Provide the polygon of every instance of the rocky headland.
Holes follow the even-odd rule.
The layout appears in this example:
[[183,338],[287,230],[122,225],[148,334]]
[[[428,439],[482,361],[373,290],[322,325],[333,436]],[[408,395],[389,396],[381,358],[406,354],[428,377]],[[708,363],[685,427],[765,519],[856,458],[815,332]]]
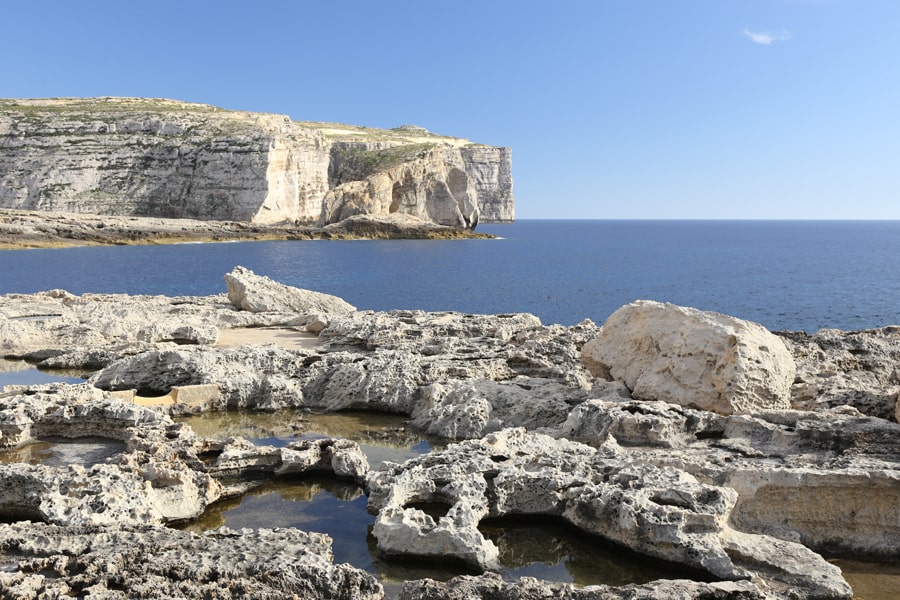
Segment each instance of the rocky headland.
[[422,128],[408,125],[386,130],[331,123],[297,122],[284,115],[231,111],[207,105],[149,98],[63,98],[59,99],[0,99],[0,208],[125,217],[176,218],[266,225],[283,224],[324,227],[357,215],[406,215],[422,221],[459,229],[474,229],[479,222],[508,222],[515,219],[510,150],[433,134]]
[[[167,528],[165,524],[189,522],[211,505],[267,480],[318,472],[364,485],[378,550],[386,557],[455,560],[482,574],[441,581],[407,581],[400,598],[624,598],[849,598],[854,594],[838,569],[822,555],[900,560],[900,426],[897,411],[900,328],[854,332],[776,333],[737,318],[644,300],[620,308],[605,324],[545,325],[530,314],[477,315],[415,311],[363,312],[333,296],[290,288],[239,267],[225,276],[226,294],[204,297],[73,295],[62,290],[0,296],[0,355],[25,359],[46,369],[75,368],[91,374],[85,383],[7,386],[0,396],[0,447],[12,449],[43,438],[99,436],[120,442],[122,451],[96,465],[1,464],[4,486],[0,493],[0,598],[59,597],[381,598],[384,590],[374,577],[349,565],[333,565],[329,536],[291,529],[217,530],[200,535]],[[529,578],[505,581],[495,574],[499,549],[477,526],[518,516],[546,518],[638,553],[680,565],[685,578],[618,587],[552,584]],[[372,469],[357,444],[343,439],[299,440],[284,447],[258,446],[241,438],[207,439],[171,418],[180,414],[235,409],[275,410],[286,406],[324,411],[361,410],[406,414],[411,425],[454,443],[429,454]],[[223,344],[219,341],[271,330],[313,342],[300,345],[263,343]]]
[[288,224],[259,224],[231,221],[207,221],[192,219],[169,219],[145,217],[125,217],[8,209],[0,209],[0,250],[95,245],[121,245],[191,243],[237,241],[376,239],[486,239],[494,236],[469,229],[440,225],[405,214],[373,215],[357,215],[323,227]]

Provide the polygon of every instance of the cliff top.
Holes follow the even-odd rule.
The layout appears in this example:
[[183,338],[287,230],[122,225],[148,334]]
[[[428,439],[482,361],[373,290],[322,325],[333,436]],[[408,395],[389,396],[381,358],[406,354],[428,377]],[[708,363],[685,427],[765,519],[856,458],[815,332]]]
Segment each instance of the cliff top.
[[69,111],[116,112],[132,110],[137,111],[158,111],[235,112],[205,104],[187,102],[175,100],[155,98],[125,97],[94,97],[90,98],[70,97],[55,98],[0,98],[0,110],[45,111],[65,112]]
[[157,98],[121,97],[94,97],[90,98],[48,98],[0,99],[0,112],[14,112],[46,116],[56,114],[60,116],[89,114],[96,117],[104,113],[176,113],[182,117],[198,116],[205,119],[213,114],[227,122],[245,121],[249,124],[257,125],[276,124],[280,126],[289,123],[296,127],[320,132],[324,137],[333,141],[358,142],[381,142],[393,145],[426,144],[459,147],[473,144],[469,140],[435,134],[424,128],[413,125],[404,125],[391,129],[383,129],[337,123],[309,121],[293,121],[288,115],[233,110],[217,107],[212,105]]
[[294,123],[299,126],[312,128],[321,131],[329,140],[338,141],[356,142],[360,141],[387,142],[402,144],[442,144],[457,147],[473,144],[470,140],[435,134],[424,128],[413,125],[404,125],[391,129],[381,129],[335,123],[305,121]]

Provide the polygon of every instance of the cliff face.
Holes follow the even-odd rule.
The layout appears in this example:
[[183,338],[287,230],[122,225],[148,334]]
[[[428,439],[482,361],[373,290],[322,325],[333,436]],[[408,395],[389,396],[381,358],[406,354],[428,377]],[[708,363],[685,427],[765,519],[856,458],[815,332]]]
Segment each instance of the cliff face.
[[407,213],[441,224],[473,227],[481,217],[481,221],[512,221],[513,204],[509,149],[471,144],[465,140],[434,135],[415,127],[381,130],[330,124],[293,122],[286,116],[221,110],[211,106],[153,99],[96,98],[90,99],[0,100],[0,207],[128,216],[171,217],[263,223],[294,222],[328,224],[356,214]]

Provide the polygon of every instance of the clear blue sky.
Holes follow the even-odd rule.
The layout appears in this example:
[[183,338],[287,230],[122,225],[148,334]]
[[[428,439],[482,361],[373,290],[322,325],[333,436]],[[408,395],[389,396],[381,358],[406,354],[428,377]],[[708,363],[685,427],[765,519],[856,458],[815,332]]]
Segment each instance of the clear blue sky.
[[377,127],[417,124],[439,133],[512,148],[518,218],[900,218],[900,0],[602,0],[312,1],[70,0],[4,3],[0,16],[0,97],[147,96],[208,103],[228,108],[289,114],[295,120],[325,120]]

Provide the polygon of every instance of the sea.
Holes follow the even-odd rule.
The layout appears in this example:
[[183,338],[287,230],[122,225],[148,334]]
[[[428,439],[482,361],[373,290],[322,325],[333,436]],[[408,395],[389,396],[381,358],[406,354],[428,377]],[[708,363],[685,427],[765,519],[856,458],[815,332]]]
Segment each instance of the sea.
[[26,293],[59,288],[72,292],[184,295],[205,295],[225,292],[224,275],[238,264],[289,285],[338,295],[359,308],[376,310],[409,309],[479,313],[530,312],[547,324],[573,325],[587,318],[599,324],[620,306],[641,298],[721,312],[760,323],[771,330],[817,331],[822,328],[853,330],[900,324],[900,221],[726,221],[704,220],[521,220],[511,224],[480,226],[478,230],[499,236],[492,240],[400,240],[236,242],[133,246],[108,246],[0,251],[0,293]]

